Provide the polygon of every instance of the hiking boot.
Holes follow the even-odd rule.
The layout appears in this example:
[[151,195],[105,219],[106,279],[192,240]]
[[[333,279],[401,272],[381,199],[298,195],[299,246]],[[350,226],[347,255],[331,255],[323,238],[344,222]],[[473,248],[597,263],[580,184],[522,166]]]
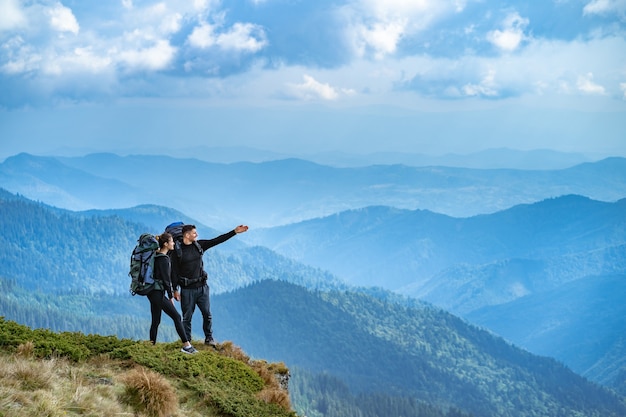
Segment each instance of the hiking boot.
[[194,354],[198,352],[193,346],[189,346],[187,347],[183,347],[181,350],[181,352],[189,354]]
[[212,346],[210,347],[216,348],[217,346],[217,342],[213,339],[206,339],[205,341],[205,345]]

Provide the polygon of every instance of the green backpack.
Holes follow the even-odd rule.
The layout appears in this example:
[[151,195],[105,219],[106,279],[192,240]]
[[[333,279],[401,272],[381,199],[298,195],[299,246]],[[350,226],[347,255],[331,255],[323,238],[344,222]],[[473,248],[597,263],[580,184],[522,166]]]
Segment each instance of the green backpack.
[[157,252],[159,245],[155,236],[148,233],[144,233],[139,238],[131,256],[129,276],[131,276],[130,291],[133,296],[137,294],[142,295],[146,295],[154,289],[163,290],[163,284],[159,281],[154,279],[153,275],[154,269],[154,260],[158,255],[167,256]]

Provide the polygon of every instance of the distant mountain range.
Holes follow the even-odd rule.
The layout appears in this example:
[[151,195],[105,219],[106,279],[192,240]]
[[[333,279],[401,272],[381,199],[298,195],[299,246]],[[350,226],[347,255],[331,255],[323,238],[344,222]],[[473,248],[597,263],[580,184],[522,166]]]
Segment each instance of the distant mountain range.
[[333,214],[340,211],[378,205],[414,210],[421,209],[457,217],[463,217],[496,212],[513,206],[568,194],[578,194],[602,201],[615,201],[626,196],[626,158],[612,158],[555,170],[476,169],[435,166],[378,165],[353,168],[338,168],[296,159],[279,160],[259,163],[242,162],[229,164],[204,162],[197,159],[179,159],[163,156],[119,156],[111,154],[94,154],[81,157],[39,157],[27,154],[21,154],[6,159],[0,166],[0,186],[12,192],[62,208],[74,210],[125,208],[143,204],[153,204],[171,207],[205,224],[221,229],[245,222],[254,228],[275,226]]
[[[399,164],[411,166],[442,166],[464,168],[487,169],[500,169],[541,170],[564,169],[583,163],[596,161],[603,158],[592,157],[577,153],[568,153],[542,149],[523,151],[504,148],[489,149],[469,154],[456,154],[430,155],[413,153],[383,152],[364,154],[335,152],[300,154],[291,154],[274,152],[248,147],[204,147],[200,146],[192,148],[155,149],[155,154],[166,155],[178,158],[185,158],[192,154],[195,158],[210,162],[219,163],[254,162],[259,163],[294,158],[306,160],[319,164],[337,167],[360,167],[374,165],[394,165]],[[82,152],[86,154],[91,152]]]
[[[505,148],[494,148],[467,154],[454,154],[432,155],[401,152],[380,152],[367,154],[336,152],[314,153],[282,153],[242,146],[227,146],[219,147],[197,146],[195,147],[178,147],[174,148],[156,147],[149,155],[166,155],[176,158],[186,158],[193,157],[207,162],[227,164],[241,162],[252,162],[257,163],[296,158],[310,161],[318,164],[336,167],[359,167],[375,165],[441,166],[462,168],[491,169],[546,170],[565,169],[582,163],[597,161],[607,156],[587,155],[542,149],[524,151]],[[77,156],[91,154],[94,150],[73,148],[66,148],[50,155]],[[125,154],[146,154],[145,149],[131,150]]]

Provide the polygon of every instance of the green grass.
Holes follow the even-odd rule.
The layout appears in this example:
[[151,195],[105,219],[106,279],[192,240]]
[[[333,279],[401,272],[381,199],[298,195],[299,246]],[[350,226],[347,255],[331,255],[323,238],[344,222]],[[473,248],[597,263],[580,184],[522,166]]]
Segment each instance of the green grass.
[[282,364],[269,364],[263,361],[251,361],[240,349],[229,342],[219,345],[217,350],[199,344],[197,355],[182,354],[178,343],[159,343],[155,345],[111,336],[89,335],[68,332],[56,333],[42,329],[32,329],[0,317],[0,417],[25,416],[75,416],[141,415],[152,417],[177,416],[250,417],[296,417],[291,407],[287,390],[279,382],[279,376],[288,374],[288,369]]

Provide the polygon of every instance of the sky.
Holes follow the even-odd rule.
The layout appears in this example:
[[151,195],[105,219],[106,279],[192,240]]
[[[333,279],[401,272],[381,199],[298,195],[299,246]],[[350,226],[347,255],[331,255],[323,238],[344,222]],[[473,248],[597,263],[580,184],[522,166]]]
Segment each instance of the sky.
[[430,154],[469,153],[491,148],[546,149],[602,156],[626,156],[626,0],[550,0],[534,1],[450,0],[161,0],[0,0],[0,159],[22,152],[37,154],[80,154],[92,152],[157,153],[188,149],[191,154],[198,147],[248,147],[295,155],[329,152],[355,153],[394,152]]

